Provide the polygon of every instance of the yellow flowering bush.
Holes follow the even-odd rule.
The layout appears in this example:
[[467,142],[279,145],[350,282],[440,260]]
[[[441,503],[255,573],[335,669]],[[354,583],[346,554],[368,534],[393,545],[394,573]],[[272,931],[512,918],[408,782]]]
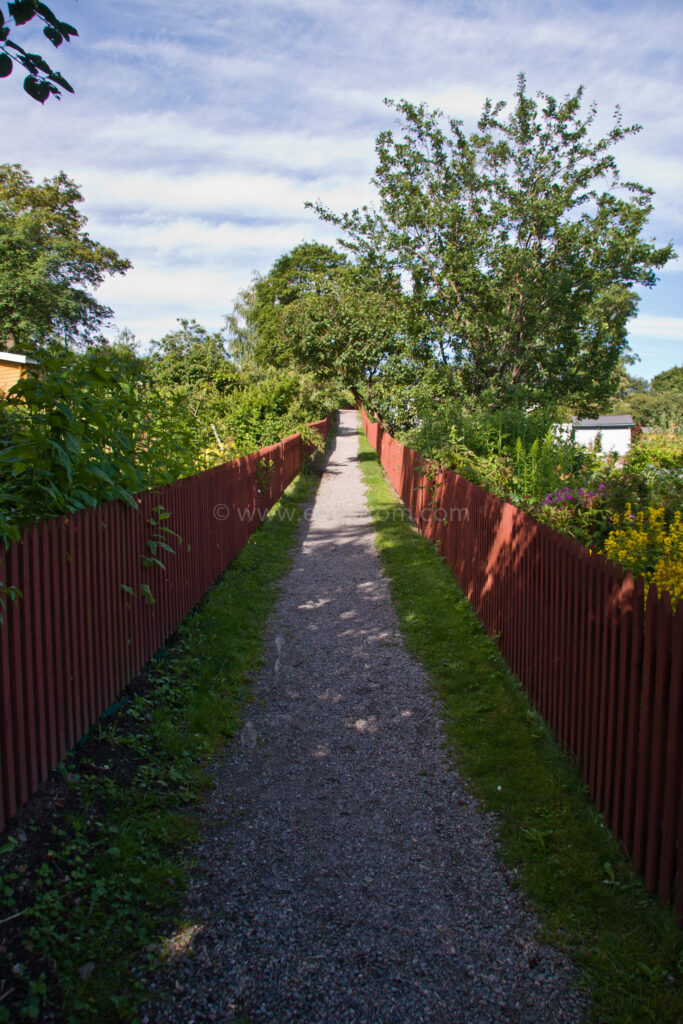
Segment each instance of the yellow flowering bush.
[[652,580],[657,586],[659,592],[667,590],[672,598],[672,608],[676,608],[678,601],[683,595],[683,523],[680,511],[676,512],[672,523],[664,539],[664,549],[663,554],[655,567]]
[[195,461],[195,469],[197,472],[223,464],[237,458],[240,453],[233,439],[230,437],[224,442],[216,435],[215,442],[200,450],[197,454]]
[[643,575],[647,587],[654,581],[660,594],[663,590],[668,590],[674,609],[679,598],[683,596],[683,524],[680,512],[676,512],[670,526],[666,524],[664,508],[651,507],[634,515],[631,505],[627,504],[624,516],[614,515],[614,527],[605,540],[604,553],[611,560],[619,563],[635,575]]

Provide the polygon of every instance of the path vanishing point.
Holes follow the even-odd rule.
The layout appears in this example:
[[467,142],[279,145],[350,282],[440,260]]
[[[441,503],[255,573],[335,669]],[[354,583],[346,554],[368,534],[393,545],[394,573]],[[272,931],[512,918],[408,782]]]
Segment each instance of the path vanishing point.
[[424,672],[405,650],[376,550],[358,462],[357,413],[341,412],[340,424],[314,504],[302,523],[301,541],[269,626],[266,661],[254,683],[255,700],[246,711],[251,723],[214,766],[215,786],[207,805],[202,842],[193,853],[192,880],[183,913],[187,926],[173,938],[174,957],[156,985],[142,1018],[145,1024],[206,1022],[338,1024],[533,1024],[579,1022],[587,1001],[576,989],[576,974],[564,955],[539,940],[537,923],[496,856],[491,817],[482,813],[443,751],[437,703]]

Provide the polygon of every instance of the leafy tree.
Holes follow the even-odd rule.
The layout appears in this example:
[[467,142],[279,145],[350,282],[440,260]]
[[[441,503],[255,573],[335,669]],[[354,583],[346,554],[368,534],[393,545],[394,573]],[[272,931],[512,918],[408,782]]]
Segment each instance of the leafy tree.
[[195,321],[180,320],[179,327],[153,344],[151,355],[140,355],[134,338],[124,331],[114,344],[96,340],[81,353],[51,339],[40,352],[39,367],[17,382],[0,404],[0,549],[18,537],[19,527],[46,517],[66,513],[110,499],[131,501],[136,492],[179,479],[277,441],[299,430],[312,442],[320,436],[307,429],[308,422],[322,418],[341,401],[338,387],[322,385],[311,373],[270,369],[257,380],[238,374],[225,352],[223,332],[211,333]]
[[525,77],[520,74],[513,110],[504,118],[505,103],[486,102],[476,132],[466,136],[461,122],[413,103],[386,101],[400,115],[401,136],[385,130],[377,138],[378,164],[373,182],[380,193],[378,205],[339,215],[318,204],[319,216],[343,228],[345,246],[359,257],[408,280],[413,330],[431,345],[437,357],[456,368],[468,392],[494,406],[568,400],[585,412],[613,394],[614,378],[627,345],[626,324],[637,308],[636,284],[654,286],[655,270],[673,256],[671,244],[660,248],[640,237],[652,208],[652,189],[621,180],[610,148],[640,127],[623,127],[618,109],[612,129],[596,142],[589,136],[597,108],[581,114],[582,89],[560,102],[540,92],[536,101],[527,94]]
[[[152,434],[156,438],[164,438],[172,450],[162,460],[171,478],[185,476],[234,456],[235,451],[223,443],[226,400],[239,381],[239,374],[227,355],[223,332],[210,332],[194,320],[181,319],[177,329],[152,342],[147,364],[145,381],[155,418]],[[155,444],[154,457],[158,459],[160,455]]]
[[662,371],[653,378],[651,384],[652,390],[659,393],[674,392],[678,393],[679,397],[683,395],[683,366],[675,366],[665,371]]
[[221,332],[211,333],[194,320],[179,319],[179,329],[168,333],[159,340],[151,342],[150,373],[158,387],[183,391],[195,414],[203,399],[209,392],[223,393],[236,383],[237,375],[234,366],[228,357],[225,347],[225,340]]
[[393,289],[374,287],[371,278],[362,267],[343,267],[326,287],[308,291],[300,299],[285,306],[280,321],[281,335],[285,349],[291,356],[295,364],[323,379],[335,379],[358,396],[361,386],[369,387],[376,380],[388,358],[401,346],[403,323],[403,298],[397,285]]
[[[125,336],[115,344],[93,344],[80,353],[53,342],[40,352],[40,368],[13,386],[0,406],[0,543],[14,539],[17,527],[51,515],[61,514],[111,499],[131,500],[133,493],[189,475],[225,459],[210,447],[216,444],[210,426],[211,415],[224,415],[225,409],[217,409],[218,386],[211,393],[211,409],[207,395],[216,349],[215,338],[193,323],[184,325],[156,347],[166,349],[166,356],[141,356],[133,339]],[[184,332],[192,337],[184,342],[189,364],[183,374],[181,344],[175,336]],[[203,353],[190,351],[201,346],[202,335],[208,340]],[[167,361],[163,372],[159,372],[160,361]]]
[[254,286],[260,278],[256,274],[252,287],[242,289],[235,299],[231,313],[225,316],[225,333],[227,347],[231,358],[242,372],[253,373],[257,372],[256,351],[258,340],[258,332],[256,322],[256,295]]
[[111,310],[97,301],[88,289],[98,287],[107,275],[124,273],[132,265],[113,250],[91,239],[84,229],[87,219],[77,208],[83,198],[77,186],[62,172],[38,185],[26,170],[15,164],[1,164],[0,169],[0,344],[11,337],[25,352],[39,347],[55,334],[76,344],[88,342],[112,315]]
[[630,413],[636,425],[644,427],[650,427],[660,430],[675,429],[679,430],[683,429],[683,394],[676,392],[658,392],[651,390],[645,392],[635,392],[627,399],[621,401],[615,405],[614,412]]
[[24,79],[23,88],[36,101],[43,103],[52,95],[60,100],[62,88],[70,93],[75,92],[68,81],[57,71],[53,70],[46,60],[38,53],[29,52],[10,38],[15,29],[37,19],[43,23],[43,35],[57,48],[78,34],[77,30],[69,24],[60,20],[47,5],[37,0],[16,0],[7,4],[7,16],[0,7],[0,79],[11,75],[15,63],[23,67],[28,73]]
[[430,454],[449,433],[466,401],[457,370],[439,360],[427,359],[415,352],[407,338],[383,363],[380,374],[366,387],[361,390],[361,398],[365,406],[376,413],[392,435],[413,447],[419,447],[414,438],[408,433],[418,424],[426,429],[420,437],[420,450]]
[[254,297],[251,313],[258,337],[253,354],[261,366],[285,366],[291,362],[291,354],[285,346],[282,334],[282,316],[284,309],[309,294],[323,295],[329,291],[338,273],[348,262],[345,256],[324,244],[313,242],[300,244],[277,260],[267,275],[256,279],[253,287]]
[[307,428],[308,422],[323,418],[329,410],[340,403],[334,388],[322,387],[313,374],[272,368],[264,370],[257,378],[243,378],[241,387],[235,390],[224,403],[224,416],[219,425],[223,441],[232,445],[235,454],[243,454],[276,442],[293,433],[300,432],[308,440],[314,440],[314,436]]
[[370,265],[352,265],[344,255],[324,244],[312,242],[300,244],[277,260],[267,275],[255,279],[252,290],[242,293],[231,317],[226,318],[231,335],[231,345],[252,368],[295,368],[304,373],[311,373],[320,381],[334,381],[358,394],[358,389],[376,379],[384,363],[399,343],[404,332],[404,299],[397,278],[384,277]]
[[630,374],[623,365],[620,369],[618,381],[615,390],[615,397],[619,400],[625,400],[630,398],[635,395],[648,393],[650,389],[650,385],[649,380]]
[[653,427],[659,430],[683,430],[683,368],[674,367],[655,376],[651,382],[624,373],[617,391],[613,411],[617,413],[630,413],[638,426]]

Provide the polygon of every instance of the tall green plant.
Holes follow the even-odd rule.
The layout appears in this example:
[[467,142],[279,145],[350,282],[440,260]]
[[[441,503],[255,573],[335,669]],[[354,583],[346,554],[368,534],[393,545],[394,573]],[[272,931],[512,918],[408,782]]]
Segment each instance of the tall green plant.
[[132,495],[146,484],[144,474],[136,459],[135,425],[139,418],[139,404],[133,388],[126,381],[118,381],[106,367],[95,360],[72,357],[64,352],[44,358],[40,373],[20,380],[10,391],[3,406],[5,435],[0,447],[0,540],[6,544],[14,538],[18,527],[47,516],[67,513],[109,499],[132,500]]

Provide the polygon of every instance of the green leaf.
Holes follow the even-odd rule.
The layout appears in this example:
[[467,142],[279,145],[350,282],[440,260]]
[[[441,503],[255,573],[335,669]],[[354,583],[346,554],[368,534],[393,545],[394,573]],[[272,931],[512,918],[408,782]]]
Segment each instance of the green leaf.
[[58,72],[52,72],[49,76],[50,79],[55,82],[67,91],[72,94],[74,94],[75,90],[65,78]]
[[145,556],[144,555],[140,557],[140,562],[143,568],[150,568],[156,565],[158,567],[165,571],[165,565],[158,558]]
[[59,26],[59,21],[49,7],[45,4],[41,2],[37,2],[34,4],[37,15],[38,14],[51,25],[55,27]]
[[55,47],[59,47],[63,43],[63,38],[60,32],[55,28],[49,25],[43,29],[43,33]]
[[0,79],[8,76],[12,73],[13,67],[13,62],[9,55],[0,52]]
[[71,461],[67,450],[63,445],[56,442],[51,442],[50,447],[53,457],[56,463],[69,471],[71,468]]
[[94,465],[89,466],[89,472],[91,475],[107,484],[111,485],[113,482],[112,473],[108,472],[104,469]]
[[59,29],[66,40],[69,41],[71,36],[78,37],[79,33],[78,33],[77,29],[67,23],[59,21],[58,25]]
[[30,63],[32,70],[36,69],[44,74],[48,75],[51,73],[51,69],[49,65],[40,54],[30,52],[25,53],[27,65]]
[[7,39],[6,46],[11,48],[24,55],[27,53],[22,47],[11,40]]
[[23,88],[31,97],[42,104],[47,100],[51,92],[50,86],[46,83],[38,79],[34,75],[29,75],[24,79]]
[[36,15],[36,11],[33,5],[22,0],[16,0],[16,2],[9,2],[8,7],[9,13],[17,26],[24,24],[33,19]]

